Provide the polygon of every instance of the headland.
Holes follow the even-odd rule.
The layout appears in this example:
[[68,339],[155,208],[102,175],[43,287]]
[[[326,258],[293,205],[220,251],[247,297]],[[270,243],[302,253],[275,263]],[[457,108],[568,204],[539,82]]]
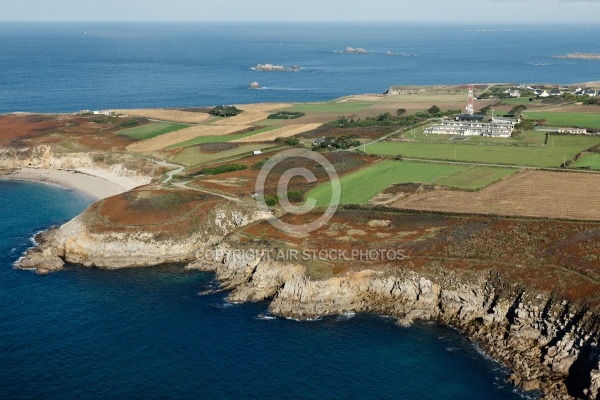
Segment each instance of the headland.
[[[597,398],[600,388],[600,269],[600,210],[595,199],[600,198],[600,129],[594,84],[568,88],[556,85],[481,84],[425,87],[391,87],[385,95],[359,95],[323,103],[235,105],[235,116],[212,116],[209,109],[125,110],[69,115],[5,115],[0,118],[0,167],[5,169],[36,168],[91,171],[131,180],[131,188],[97,202],[73,220],[42,234],[16,266],[48,273],[61,270],[66,262],[109,269],[138,267],[176,262],[188,268],[213,271],[232,302],[269,300],[271,314],[301,320],[350,312],[369,312],[394,316],[402,326],[418,319],[438,321],[456,327],[512,370],[509,381],[526,390],[540,390],[546,398]],[[340,206],[331,220],[315,231],[284,231],[269,223],[276,219],[292,227],[303,227],[319,217],[334,192],[326,169],[313,157],[318,154],[332,164],[341,181]],[[298,206],[311,197],[321,207],[301,216],[289,212],[276,183],[290,170],[305,168],[315,176],[311,182],[296,176],[289,180],[287,199]],[[513,130],[508,137],[490,137],[472,128],[431,134],[430,127],[459,122],[465,124],[492,123],[509,120]],[[269,161],[277,161],[264,185],[264,200],[257,195],[256,181]],[[278,153],[294,149],[294,157],[279,160]],[[469,121],[464,115],[482,115],[481,121]]]

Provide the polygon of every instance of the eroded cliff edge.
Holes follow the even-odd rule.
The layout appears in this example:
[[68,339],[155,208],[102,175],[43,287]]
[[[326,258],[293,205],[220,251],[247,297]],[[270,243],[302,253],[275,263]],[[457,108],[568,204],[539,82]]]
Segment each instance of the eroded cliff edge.
[[[510,381],[526,390],[541,390],[547,399],[598,398],[600,386],[598,309],[600,295],[597,271],[600,252],[600,224],[458,216],[353,210],[341,210],[326,227],[311,234],[284,234],[263,220],[267,216],[249,203],[232,203],[218,197],[180,189],[142,188],[95,204],[74,220],[46,234],[37,249],[32,249],[17,265],[22,268],[36,268],[40,273],[60,269],[65,261],[106,268],[153,265],[169,262],[189,263],[187,268],[214,271],[224,290],[230,290],[229,300],[235,302],[270,300],[269,310],[275,315],[302,320],[349,312],[370,312],[397,317],[400,324],[410,324],[414,319],[432,320],[454,326],[476,341],[493,357],[511,368]],[[333,250],[338,252],[375,250],[378,255],[401,254],[407,257],[354,259],[334,259],[320,256],[322,250]],[[307,216],[285,216],[287,223],[298,223]],[[308,251],[309,257],[289,257]]]

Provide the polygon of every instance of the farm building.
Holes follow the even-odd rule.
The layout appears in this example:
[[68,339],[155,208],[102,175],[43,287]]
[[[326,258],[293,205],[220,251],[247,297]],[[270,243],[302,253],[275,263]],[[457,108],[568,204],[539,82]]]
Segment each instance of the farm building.
[[587,134],[587,129],[581,128],[561,128],[558,131],[558,133],[579,134]]

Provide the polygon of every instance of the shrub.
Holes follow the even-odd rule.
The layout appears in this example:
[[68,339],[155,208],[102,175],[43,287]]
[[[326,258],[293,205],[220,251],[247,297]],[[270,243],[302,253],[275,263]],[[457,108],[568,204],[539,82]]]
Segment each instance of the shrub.
[[251,168],[254,170],[260,170],[269,159],[269,157],[267,157],[262,160],[253,164]]
[[131,127],[139,124],[139,121],[136,119],[129,119],[131,120],[122,121],[124,122],[120,123],[120,127],[126,128],[127,127]]
[[238,109],[234,106],[218,106],[213,108],[210,112],[211,115],[222,117],[226,117],[224,118],[235,116],[241,113],[243,111]]
[[297,190],[292,190],[287,192],[288,200],[291,202],[299,203],[304,201],[304,195],[301,191]]
[[305,113],[301,112],[280,111],[279,112],[272,114],[267,117],[269,119],[293,119],[305,116]]
[[230,172],[238,171],[247,169],[247,166],[242,164],[227,164],[229,165],[216,166],[218,167],[205,168],[193,174],[194,175],[215,175]]
[[271,207],[276,206],[278,202],[278,198],[277,197],[269,196],[265,196],[265,201],[266,205],[270,206]]

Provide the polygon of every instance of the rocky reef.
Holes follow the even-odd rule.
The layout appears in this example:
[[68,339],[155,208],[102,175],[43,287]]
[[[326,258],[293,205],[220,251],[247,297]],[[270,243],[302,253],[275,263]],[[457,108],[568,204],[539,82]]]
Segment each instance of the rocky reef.
[[298,66],[286,67],[282,65],[276,65],[270,64],[266,63],[268,64],[258,64],[250,68],[252,70],[256,71],[279,72],[297,72],[301,69]]

